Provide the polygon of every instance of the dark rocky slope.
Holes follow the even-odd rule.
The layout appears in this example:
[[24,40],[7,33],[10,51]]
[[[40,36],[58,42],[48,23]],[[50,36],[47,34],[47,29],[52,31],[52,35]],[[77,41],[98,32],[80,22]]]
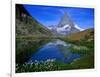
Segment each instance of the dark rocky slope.
[[16,24],[16,35],[52,35],[51,31],[45,27],[32,17],[27,11],[24,7],[24,6],[20,4],[16,4],[16,22],[15,20]]

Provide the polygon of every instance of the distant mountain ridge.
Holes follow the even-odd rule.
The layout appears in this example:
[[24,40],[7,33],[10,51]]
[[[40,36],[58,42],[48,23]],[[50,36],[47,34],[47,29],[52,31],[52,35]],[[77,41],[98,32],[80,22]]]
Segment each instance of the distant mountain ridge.
[[47,28],[41,24],[30,15],[24,7],[24,6],[20,4],[16,4],[16,35],[52,35],[52,32]]

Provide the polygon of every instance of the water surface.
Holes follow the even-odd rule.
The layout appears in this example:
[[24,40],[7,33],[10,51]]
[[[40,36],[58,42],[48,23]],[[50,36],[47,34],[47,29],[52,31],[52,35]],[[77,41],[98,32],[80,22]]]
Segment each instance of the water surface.
[[29,63],[33,62],[37,60],[38,61],[44,61],[49,60],[47,59],[53,60],[53,59],[60,62],[69,63],[73,61],[78,58],[80,58],[80,55],[78,54],[73,54],[70,50],[69,52],[69,47],[71,47],[71,44],[70,44],[58,39],[53,39],[55,40],[52,40],[47,43],[41,47],[36,50],[38,51],[34,51],[37,53],[33,53],[29,60],[28,59],[28,63]]

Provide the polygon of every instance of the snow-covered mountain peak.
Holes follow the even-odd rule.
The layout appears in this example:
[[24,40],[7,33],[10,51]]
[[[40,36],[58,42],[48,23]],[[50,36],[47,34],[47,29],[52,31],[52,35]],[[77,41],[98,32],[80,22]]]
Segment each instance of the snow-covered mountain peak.
[[77,25],[77,24],[73,22],[66,12],[64,12],[64,14],[61,18],[61,19],[58,24],[59,25],[54,26],[50,26],[47,28],[53,31],[51,32],[55,32],[55,34],[65,35],[69,35],[69,34],[81,31],[85,30],[81,28]]

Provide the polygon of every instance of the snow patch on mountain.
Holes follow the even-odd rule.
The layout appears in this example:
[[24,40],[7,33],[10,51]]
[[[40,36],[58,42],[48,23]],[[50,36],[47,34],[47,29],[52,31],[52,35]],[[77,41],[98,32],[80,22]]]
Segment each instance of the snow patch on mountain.
[[66,31],[70,31],[71,27],[68,25],[66,25],[62,27],[58,27],[56,28],[57,32]]
[[75,28],[80,29],[78,30],[82,31],[85,30],[81,28],[76,24],[75,24]]

